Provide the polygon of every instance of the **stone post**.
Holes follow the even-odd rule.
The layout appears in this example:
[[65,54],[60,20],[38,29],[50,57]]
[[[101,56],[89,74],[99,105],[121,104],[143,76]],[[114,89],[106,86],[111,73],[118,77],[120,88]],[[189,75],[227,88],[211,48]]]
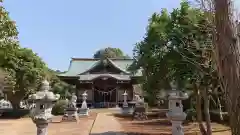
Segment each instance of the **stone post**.
[[42,85],[40,91],[39,91],[35,94],[29,96],[29,100],[35,102],[36,106],[34,109],[33,107],[31,111],[31,115],[32,121],[36,124],[37,130],[37,135],[47,135],[47,131],[48,123],[51,122],[52,118],[52,113],[51,115],[52,108],[54,104],[60,97],[60,95],[58,94],[54,95],[53,92],[51,92],[49,91],[50,87],[48,81],[46,81],[46,80],[42,82]]

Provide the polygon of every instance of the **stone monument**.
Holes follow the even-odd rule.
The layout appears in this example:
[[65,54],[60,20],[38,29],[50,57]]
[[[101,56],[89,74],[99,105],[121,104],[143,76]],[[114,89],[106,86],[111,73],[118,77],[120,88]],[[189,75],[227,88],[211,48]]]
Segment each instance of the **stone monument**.
[[52,116],[51,112],[55,102],[60,98],[60,95],[58,94],[54,95],[54,93],[49,91],[50,88],[49,83],[48,81],[44,80],[42,83],[40,90],[35,94],[33,94],[29,96],[29,100],[35,102],[36,106],[34,109],[33,107],[31,111],[31,115],[32,121],[36,124],[37,130],[37,135],[47,135],[47,131],[48,123],[51,122]]
[[135,95],[136,103],[135,104],[135,108],[133,114],[133,120],[144,120],[149,119],[147,117],[145,105],[144,107],[144,98],[142,98],[138,95]]
[[172,92],[171,90],[168,95],[169,105],[169,111],[166,115],[169,120],[171,121],[172,125],[172,135],[184,135],[182,124],[182,123],[186,118],[186,113],[183,112],[183,108],[182,101],[183,100],[187,99],[188,97],[187,93],[184,93],[180,91],[177,91],[176,88],[177,88],[175,84],[173,83],[171,83],[172,88]]
[[83,101],[80,109],[79,110],[79,115],[82,116],[88,116],[89,114],[88,115],[89,108],[87,106],[87,101],[86,103],[87,97],[87,92],[85,91],[82,95],[82,97]]
[[77,97],[73,92],[72,94],[71,99],[70,101],[66,101],[68,102],[67,107],[65,110],[65,114],[63,115],[62,119],[63,123],[65,121],[72,121],[77,122],[79,121],[77,112],[78,110],[77,105],[76,107]]

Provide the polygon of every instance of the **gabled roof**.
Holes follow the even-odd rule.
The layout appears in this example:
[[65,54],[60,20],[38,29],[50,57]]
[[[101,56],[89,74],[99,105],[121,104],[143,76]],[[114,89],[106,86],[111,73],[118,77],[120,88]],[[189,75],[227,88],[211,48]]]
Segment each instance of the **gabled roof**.
[[82,73],[80,73],[80,75],[85,74],[89,72],[96,67],[101,64],[105,62],[104,61],[108,64],[112,65],[113,67],[119,70],[125,74],[128,74],[129,76],[130,72],[129,72],[124,68],[121,67],[112,61],[113,60],[107,59],[100,59],[102,60],[97,60],[99,61],[95,62],[93,66],[92,66],[87,70]]
[[[100,63],[101,59],[85,58],[72,58],[68,71],[64,73],[57,75],[61,77],[67,76],[65,77],[75,77],[80,75],[93,68]],[[121,59],[114,58],[110,59],[106,59],[117,68],[121,70],[126,73],[129,73],[130,75],[130,72],[128,72],[128,68],[133,62],[133,60],[131,59]],[[142,75],[141,71],[140,71],[133,75],[134,76],[140,76]]]

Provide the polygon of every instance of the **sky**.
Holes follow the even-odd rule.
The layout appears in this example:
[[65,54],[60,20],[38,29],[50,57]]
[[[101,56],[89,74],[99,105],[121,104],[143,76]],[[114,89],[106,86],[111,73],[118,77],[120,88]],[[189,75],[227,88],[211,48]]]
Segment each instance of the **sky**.
[[[145,33],[145,29],[148,23],[149,17],[155,12],[160,12],[162,8],[166,8],[171,11],[174,8],[179,7],[181,0],[5,0],[4,5],[7,11],[10,12],[10,16],[17,24],[19,32],[19,38],[21,46],[30,48],[40,56],[47,64],[52,69],[64,71],[68,69],[71,58],[91,58],[97,50],[107,47],[113,47],[120,48],[125,53],[131,56],[133,48],[135,43],[141,40]],[[240,7],[240,0],[238,0],[238,4]]]

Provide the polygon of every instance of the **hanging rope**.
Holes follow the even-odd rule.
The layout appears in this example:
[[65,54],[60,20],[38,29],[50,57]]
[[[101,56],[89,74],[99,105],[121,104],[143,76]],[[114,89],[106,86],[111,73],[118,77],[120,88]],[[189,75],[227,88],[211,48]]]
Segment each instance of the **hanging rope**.
[[115,90],[117,89],[115,88],[114,88],[106,92],[107,91],[102,91],[95,88],[94,89],[94,90],[100,92],[98,93],[106,94],[110,93],[110,94]]

